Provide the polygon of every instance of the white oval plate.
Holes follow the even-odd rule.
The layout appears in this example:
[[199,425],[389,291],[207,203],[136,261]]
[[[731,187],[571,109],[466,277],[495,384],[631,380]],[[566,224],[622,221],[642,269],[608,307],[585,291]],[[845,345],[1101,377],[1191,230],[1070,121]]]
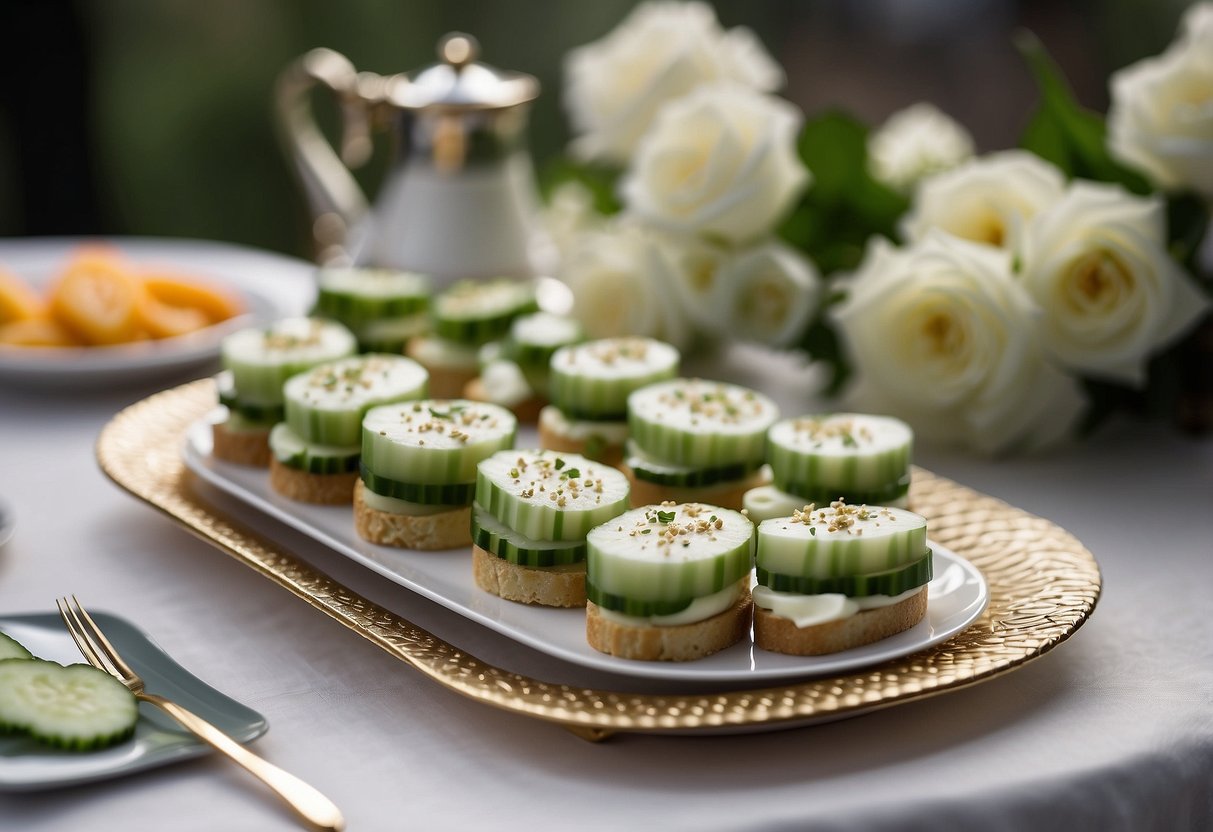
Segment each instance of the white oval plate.
[[[629,676],[678,681],[744,683],[797,679],[849,671],[913,653],[944,641],[968,627],[984,610],[988,601],[987,584],[979,571],[963,557],[933,542],[935,576],[928,587],[928,614],[916,627],[873,644],[817,658],[790,656],[759,650],[749,640],[698,661],[680,663],[631,661],[599,653],[586,643],[584,610],[550,608],[512,603],[477,588],[472,577],[470,547],[441,553],[413,551],[371,544],[359,538],[353,528],[352,507],[303,504],[284,498],[270,488],[267,470],[216,461],[211,455],[211,422],[223,416],[221,410],[194,424],[188,432],[183,449],[185,465],[200,477],[246,504],[301,531],[325,545],[384,576],[476,622],[552,656],[598,670]],[[519,431],[519,448],[535,442],[534,429],[526,428]]]
[[174,338],[105,347],[71,348],[0,347],[0,382],[28,386],[74,388],[106,386],[166,379],[216,362],[221,338],[235,329],[293,315],[305,314],[314,300],[314,265],[285,256],[219,242],[136,238],[93,240],[82,238],[31,238],[0,240],[0,267],[41,289],[63,269],[75,249],[82,245],[102,243],[115,248],[132,263],[163,267],[184,275],[193,275],[238,293],[244,300],[248,313],[211,327]]

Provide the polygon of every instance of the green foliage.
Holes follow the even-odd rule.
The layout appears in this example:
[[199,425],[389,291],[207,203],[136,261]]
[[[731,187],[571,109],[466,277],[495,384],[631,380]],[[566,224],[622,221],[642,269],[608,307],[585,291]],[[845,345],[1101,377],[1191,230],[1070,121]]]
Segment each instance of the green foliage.
[[558,186],[567,182],[576,182],[587,188],[593,196],[595,211],[608,216],[617,213],[623,208],[619,198],[618,189],[622,171],[615,167],[605,165],[583,163],[566,156],[557,156],[544,165],[539,176],[541,192],[545,200],[550,199],[552,193]]

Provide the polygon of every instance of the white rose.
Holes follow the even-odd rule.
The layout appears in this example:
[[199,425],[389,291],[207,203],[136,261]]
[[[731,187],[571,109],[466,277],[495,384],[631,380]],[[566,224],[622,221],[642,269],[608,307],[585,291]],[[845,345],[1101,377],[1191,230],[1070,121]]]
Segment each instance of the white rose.
[[921,240],[933,229],[939,229],[959,238],[996,246],[1018,254],[1024,225],[1038,212],[1060,199],[1064,190],[1064,179],[1059,169],[1035,155],[1024,151],[1012,150],[995,153],[969,161],[956,168],[924,179],[917,187],[911,208],[901,222],[902,235],[909,241]]
[[877,130],[870,135],[867,143],[871,173],[879,181],[901,191],[909,191],[922,178],[955,167],[974,155],[974,142],[970,133],[960,124],[930,103],[920,102],[895,113]]
[[561,276],[573,296],[572,316],[580,321],[588,337],[600,338],[630,335],[653,337],[681,347],[688,342],[692,331],[673,290],[670,263],[658,238],[644,228],[628,222],[613,221],[601,228],[582,233],[561,267]]
[[798,252],[779,242],[772,241],[737,253],[722,264],[718,272],[719,304],[728,314],[728,333],[738,340],[755,342],[774,347],[789,347],[801,336],[819,305],[822,292],[822,279],[813,264]]
[[736,243],[768,234],[810,178],[796,154],[795,141],[802,116],[790,103],[733,84],[701,87],[687,96],[663,107],[639,147],[621,190],[628,210],[659,227],[678,232],[700,234]]
[[751,31],[742,27],[723,32],[711,7],[705,3],[651,2],[638,5],[619,26],[602,39],[570,51],[565,62],[566,87],[564,101],[578,138],[573,142],[574,153],[582,157],[625,163],[660,107],[705,83],[730,80],[760,91],[773,91],[783,84],[784,74]]
[[1011,275],[1009,254],[936,232],[908,249],[896,250],[883,241],[874,242],[849,286],[849,296],[834,314],[858,373],[857,403],[876,412],[889,412],[908,420],[924,438],[964,443],[987,454],[1048,444],[1068,433],[1082,407],[1082,398],[1074,381],[1046,362],[1038,342],[1035,303]]
[[595,210],[594,195],[585,185],[575,181],[566,181],[554,188],[541,212],[541,224],[562,258],[568,257],[580,234],[602,225],[604,217]]
[[1110,79],[1111,99],[1108,114],[1108,141],[1110,150],[1116,158],[1143,171],[1158,186],[1168,190],[1193,189],[1213,199],[1213,3],[1194,6],[1186,16],[1181,36],[1161,55],[1140,61],[1114,73]]
[[1145,383],[1145,363],[1151,352],[1180,336],[1208,310],[1209,303],[1167,252],[1164,207],[1159,200],[1135,197],[1117,187],[1080,181],[1072,186],[1060,202],[1035,217],[1026,232],[1021,277],[1023,284],[1045,312],[1041,332],[1046,347],[1060,363],[1081,373],[1136,385]]

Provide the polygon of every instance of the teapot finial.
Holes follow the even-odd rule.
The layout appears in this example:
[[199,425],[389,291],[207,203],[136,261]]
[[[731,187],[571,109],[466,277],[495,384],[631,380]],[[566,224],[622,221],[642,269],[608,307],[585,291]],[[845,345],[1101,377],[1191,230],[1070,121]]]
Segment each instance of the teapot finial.
[[438,55],[441,60],[458,71],[468,64],[475,62],[479,55],[479,44],[475,37],[461,32],[452,32],[442,38],[438,46]]

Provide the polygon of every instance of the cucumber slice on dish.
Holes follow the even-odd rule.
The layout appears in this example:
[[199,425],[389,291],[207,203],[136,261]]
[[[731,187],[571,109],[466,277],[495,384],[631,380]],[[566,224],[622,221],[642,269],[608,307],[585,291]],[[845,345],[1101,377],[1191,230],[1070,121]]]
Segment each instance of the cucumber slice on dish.
[[793,512],[804,508],[812,501],[807,501],[798,496],[789,494],[771,486],[762,486],[747,490],[743,496],[743,506],[752,522],[759,524],[765,520],[791,516]]
[[403,356],[367,355],[322,364],[289,379],[284,386],[285,420],[295,434],[306,442],[328,445],[355,446],[360,443],[363,416],[372,406],[422,398],[426,395],[428,373],[420,364]]
[[575,319],[543,312],[518,317],[512,324],[509,335],[504,344],[505,356],[517,363],[532,386],[546,392],[550,371],[551,358],[559,348],[579,343],[585,338],[581,324]]
[[357,348],[356,338],[344,325],[333,321],[309,318],[287,318],[275,322],[267,328],[249,328],[238,331],[224,338],[221,347],[223,365],[232,373],[232,388],[239,403],[244,406],[277,406],[283,403],[282,388],[287,379],[318,364],[354,355]]
[[887,507],[859,507],[837,502],[830,506],[806,512],[802,510],[794,512],[792,516],[766,520],[758,526],[756,560],[757,566],[767,572],[816,579],[829,579],[884,571],[904,566],[919,560],[927,551],[925,518],[906,510]]
[[0,660],[11,659],[29,659],[34,657],[23,645],[0,631]]
[[359,469],[360,446],[333,446],[306,442],[301,438],[285,423],[279,423],[270,431],[269,442],[271,451],[279,463],[288,467],[314,474],[327,474],[348,473]]
[[132,735],[138,718],[137,704],[134,696],[125,686],[107,673],[83,664],[65,666],[36,659],[10,659],[0,663],[0,729],[22,731],[45,743],[70,750],[91,750],[115,744]]
[[768,461],[772,469],[774,485],[783,491],[808,497],[827,496],[831,499],[845,498],[850,503],[880,504],[904,495],[909,478],[913,436],[909,426],[897,419],[859,414],[840,413],[783,420],[774,425],[769,432]]
[[549,541],[535,540],[520,534],[507,526],[479,505],[473,505],[471,526],[472,540],[478,546],[488,552],[511,563],[531,567],[547,567],[579,563],[585,561],[586,547],[584,540],[568,541]]
[[632,393],[628,398],[628,423],[632,441],[649,457],[676,465],[706,468],[719,468],[737,465],[760,466],[764,457],[767,430],[778,418],[778,409],[772,400],[753,390],[721,382],[692,379],[675,379],[648,386]]
[[637,479],[674,488],[690,488],[707,486],[744,479],[756,470],[757,466],[745,463],[736,463],[731,465],[711,467],[680,466],[654,460],[638,448],[635,442],[629,440],[626,446],[627,452],[624,462],[631,470]]
[[315,310],[316,315],[335,319],[355,329],[374,321],[415,315],[427,311],[431,292],[428,278],[417,273],[384,269],[345,267],[331,267],[318,270],[318,293]]
[[359,469],[362,481],[366,488],[378,495],[415,504],[428,505],[465,506],[471,503],[475,490],[475,483],[420,483],[396,480],[376,475],[363,464]]
[[476,502],[500,522],[524,536],[536,540],[561,541],[580,541],[594,527],[619,515],[628,508],[629,485],[625,476],[617,470],[579,455],[546,450],[498,452],[480,463],[477,477]]
[[266,429],[283,420],[285,411],[282,404],[261,405],[244,403],[236,393],[232,379],[232,372],[224,370],[215,377],[220,404],[226,406],[233,417],[238,417],[247,425],[247,429]]
[[641,387],[676,376],[681,356],[673,346],[652,339],[627,337],[603,339],[558,349],[552,356],[550,364],[550,398],[571,420],[620,421],[626,419],[628,395]]
[[605,607],[629,615],[667,615],[685,608],[693,599],[718,593],[751,572],[754,525],[738,512],[696,503],[636,508],[592,530],[587,537],[587,597],[603,599]]
[[365,323],[354,330],[360,349],[364,352],[373,352],[395,354],[401,354],[409,340],[417,336],[423,335],[429,331],[430,323],[428,315],[418,314],[394,318],[385,318]]
[[533,283],[501,278],[487,281],[466,281],[457,284],[435,298],[432,307],[433,327],[439,337],[466,344],[478,345],[506,336],[515,317],[538,310]]
[[[422,485],[466,484],[475,482],[478,462],[500,450],[512,447],[518,422],[511,412],[497,405],[465,400],[427,400],[377,406],[367,412],[362,423],[362,463],[368,471],[382,479]],[[426,502],[373,489],[383,494],[414,502]]]
[[932,577],[932,554],[928,548],[927,554],[910,563],[879,572],[847,575],[836,577],[821,578],[775,573],[760,567],[756,571],[757,583],[776,591],[803,594],[817,594],[834,593],[852,597],[864,597],[874,595],[895,596],[928,583]]

